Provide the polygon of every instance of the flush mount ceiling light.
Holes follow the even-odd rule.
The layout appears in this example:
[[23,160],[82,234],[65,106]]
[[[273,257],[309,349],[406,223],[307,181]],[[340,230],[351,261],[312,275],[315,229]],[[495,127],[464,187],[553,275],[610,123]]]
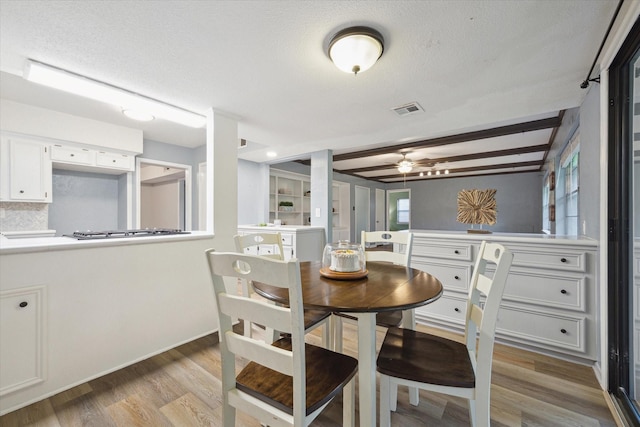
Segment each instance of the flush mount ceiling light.
[[139,121],[145,122],[154,120],[155,118],[154,116],[145,112],[136,110],[128,109],[123,109],[122,112],[125,116],[134,120]]
[[403,156],[403,160],[399,163],[397,168],[399,172],[405,174],[411,171],[413,168],[414,163],[406,158],[404,154]]
[[359,26],[344,29],[335,34],[331,40],[328,51],[329,56],[336,66],[341,70],[345,72],[357,74],[365,71],[374,65],[381,56],[384,50],[384,40],[381,33],[369,27]]
[[206,122],[205,116],[168,104],[95,80],[32,60],[27,60],[25,65],[24,78],[30,81],[92,99],[120,107],[124,110],[134,110],[177,123],[196,128],[204,126]]

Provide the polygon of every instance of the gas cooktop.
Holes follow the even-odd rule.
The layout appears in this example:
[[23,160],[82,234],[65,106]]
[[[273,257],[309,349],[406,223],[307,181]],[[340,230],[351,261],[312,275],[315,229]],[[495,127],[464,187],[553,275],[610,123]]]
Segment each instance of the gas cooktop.
[[178,234],[190,234],[189,232],[178,229],[156,228],[151,228],[149,229],[117,230],[111,231],[76,231],[72,234],[63,236],[74,238],[78,240],[108,239],[111,238],[138,237],[171,235]]

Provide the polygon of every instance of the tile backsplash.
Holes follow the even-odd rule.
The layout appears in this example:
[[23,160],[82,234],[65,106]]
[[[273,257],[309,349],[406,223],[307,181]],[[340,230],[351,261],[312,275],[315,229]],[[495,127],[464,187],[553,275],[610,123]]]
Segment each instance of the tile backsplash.
[[48,212],[49,204],[45,203],[6,202],[0,202],[0,231],[25,231],[44,230],[48,229]]

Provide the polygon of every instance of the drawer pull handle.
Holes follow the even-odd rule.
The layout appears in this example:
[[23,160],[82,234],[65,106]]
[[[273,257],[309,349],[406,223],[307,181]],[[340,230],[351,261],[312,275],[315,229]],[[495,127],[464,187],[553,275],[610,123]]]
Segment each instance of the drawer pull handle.
[[459,254],[460,253],[459,250],[454,250],[455,255],[456,254]]
[[560,260],[562,263],[566,263],[569,261],[565,258],[561,258]]
[[460,277],[457,275],[453,277],[457,280],[460,280]]
[[20,190],[19,192],[20,194],[24,194],[24,190]]
[[24,301],[22,301],[21,303],[20,301],[19,307],[24,308],[28,306],[28,302]]
[[559,331],[563,334],[566,334],[567,332],[567,330],[563,328]]
[[563,294],[567,294],[567,291],[564,289],[563,288],[560,292]]
[[70,157],[74,157],[76,155],[72,153],[71,152]]
[[454,307],[454,311],[459,312],[460,310],[460,309],[456,307],[455,309]]

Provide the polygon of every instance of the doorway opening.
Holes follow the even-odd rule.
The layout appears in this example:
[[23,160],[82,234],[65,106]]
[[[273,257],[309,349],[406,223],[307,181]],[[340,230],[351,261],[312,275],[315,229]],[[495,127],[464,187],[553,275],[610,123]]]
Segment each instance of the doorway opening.
[[361,241],[361,231],[370,231],[370,188],[355,185],[355,204],[354,208],[355,212],[355,242],[360,243]]
[[410,195],[410,189],[404,189],[400,190],[388,190],[387,195],[388,219],[387,230],[392,231],[408,230],[411,226]]
[[165,228],[187,230],[192,230],[191,220],[192,210],[191,166],[181,164],[145,159],[138,159],[136,187],[136,223],[138,228]]

